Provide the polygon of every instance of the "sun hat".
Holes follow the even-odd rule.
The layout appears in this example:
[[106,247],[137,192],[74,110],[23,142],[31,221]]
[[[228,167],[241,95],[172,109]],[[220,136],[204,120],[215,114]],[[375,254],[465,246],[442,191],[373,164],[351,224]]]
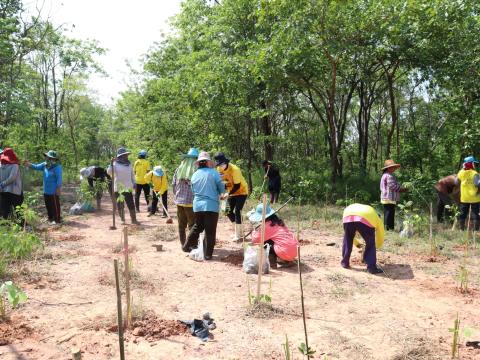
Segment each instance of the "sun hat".
[[182,157],[185,158],[197,158],[199,155],[199,150],[197,148],[191,147],[187,153],[188,154],[183,154]]
[[45,156],[52,159],[58,159],[58,157],[57,152],[53,150],[49,150],[48,152],[44,153],[44,157]]
[[225,155],[223,152],[219,152],[214,156],[215,162],[215,166],[218,166],[222,164],[228,164],[230,161]]
[[147,151],[145,150],[140,150],[138,154],[138,156],[141,156],[146,157],[147,155]]
[[85,167],[80,169],[80,180],[83,180],[84,178],[88,178],[89,174],[89,172],[88,168]]
[[208,152],[204,151],[201,151],[199,155],[196,161],[195,160],[195,165],[198,166],[200,161],[206,161],[210,164],[208,165],[212,165],[212,161]]
[[464,158],[464,163],[471,163],[469,162],[475,163],[479,163],[479,161],[473,156],[469,156]]
[[1,147],[0,149],[0,154],[2,154],[3,153],[3,149]]
[[131,153],[132,152],[129,152],[126,148],[122,147],[120,147],[117,151],[116,157],[118,158],[119,157],[123,155],[127,155]]
[[159,176],[159,177],[163,176],[164,173],[162,167],[160,165],[153,167],[153,171],[154,175]]
[[[260,222],[262,219],[263,204],[261,203],[257,205],[256,209],[252,210],[247,214],[249,221],[254,222]],[[275,214],[275,210],[273,209],[267,204],[265,218],[267,218]]]
[[393,167],[399,168],[402,166],[399,164],[395,163],[395,161],[391,159],[387,159],[389,160],[385,160],[384,164],[384,168],[383,166],[382,170]]

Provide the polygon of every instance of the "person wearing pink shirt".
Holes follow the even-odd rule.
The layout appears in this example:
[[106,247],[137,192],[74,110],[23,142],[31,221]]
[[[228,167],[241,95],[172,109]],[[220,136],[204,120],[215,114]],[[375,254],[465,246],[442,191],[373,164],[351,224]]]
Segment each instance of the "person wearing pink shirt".
[[[299,244],[293,233],[288,228],[280,218],[275,214],[275,210],[267,206],[266,210],[265,229],[265,244],[270,244],[269,261],[272,268],[277,268],[277,258],[279,264],[285,267],[288,266],[293,265],[293,261],[297,256],[297,248]],[[263,204],[259,204],[254,211],[250,212],[249,217],[249,221],[256,223],[261,222],[262,218],[262,212]],[[257,244],[261,242],[261,234],[260,227],[252,233],[252,243]]]

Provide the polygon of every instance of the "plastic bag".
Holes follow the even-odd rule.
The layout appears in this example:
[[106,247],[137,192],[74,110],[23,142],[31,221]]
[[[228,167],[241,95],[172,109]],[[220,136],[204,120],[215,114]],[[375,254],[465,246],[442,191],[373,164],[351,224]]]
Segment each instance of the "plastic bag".
[[413,237],[414,233],[414,230],[412,224],[407,221],[404,221],[403,224],[403,228],[400,233],[400,237],[405,238],[409,238]]
[[83,214],[82,205],[80,202],[76,202],[69,210],[69,215],[81,215]]
[[81,206],[81,210],[84,212],[94,212],[95,208],[94,210],[93,204],[89,201],[85,201]]
[[[258,246],[247,246],[244,253],[243,269],[246,273],[251,274],[258,274],[258,258],[259,250]],[[266,249],[264,250],[263,269],[264,274],[269,274],[270,264],[268,258],[269,250],[270,252],[270,244],[266,244]]]
[[204,261],[204,239],[205,235],[203,231],[200,235],[197,248],[190,251],[189,256],[192,260],[199,261]]

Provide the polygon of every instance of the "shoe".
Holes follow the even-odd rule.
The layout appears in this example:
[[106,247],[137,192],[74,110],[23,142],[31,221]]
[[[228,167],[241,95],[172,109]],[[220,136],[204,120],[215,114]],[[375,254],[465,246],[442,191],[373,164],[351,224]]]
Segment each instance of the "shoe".
[[163,215],[162,213],[161,218],[167,218],[168,216],[164,214]]
[[369,269],[367,269],[367,272],[371,274],[378,274],[385,273],[380,268],[376,267],[375,268]]
[[211,260],[212,258],[212,256],[209,256],[205,255],[204,258],[206,260]]
[[235,235],[233,236],[232,241],[236,242],[240,242],[243,240],[244,234],[243,228],[243,224],[235,224]]
[[149,217],[150,217],[154,215],[154,213],[150,213],[146,216]]
[[343,262],[341,262],[341,266],[345,269],[350,269],[350,265]]
[[48,223],[51,225],[57,225],[56,221],[52,221]]

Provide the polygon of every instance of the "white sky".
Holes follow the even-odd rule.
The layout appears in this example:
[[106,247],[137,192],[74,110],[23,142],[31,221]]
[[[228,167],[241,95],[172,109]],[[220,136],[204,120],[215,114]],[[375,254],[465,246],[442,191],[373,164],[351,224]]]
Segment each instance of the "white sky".
[[130,72],[126,62],[132,64],[135,68],[139,68],[139,60],[154,43],[162,40],[161,33],[169,33],[168,19],[179,12],[181,0],[39,0],[24,0],[25,8],[30,12],[35,12],[35,7],[43,5],[42,16],[49,19],[54,25],[63,25],[72,31],[67,36],[79,39],[97,39],[100,46],[107,49],[107,53],[97,59],[108,74],[107,78],[95,75],[92,76],[89,82],[89,87],[98,94],[97,98],[100,103],[109,105],[117,98],[120,92],[126,89],[129,82]]

